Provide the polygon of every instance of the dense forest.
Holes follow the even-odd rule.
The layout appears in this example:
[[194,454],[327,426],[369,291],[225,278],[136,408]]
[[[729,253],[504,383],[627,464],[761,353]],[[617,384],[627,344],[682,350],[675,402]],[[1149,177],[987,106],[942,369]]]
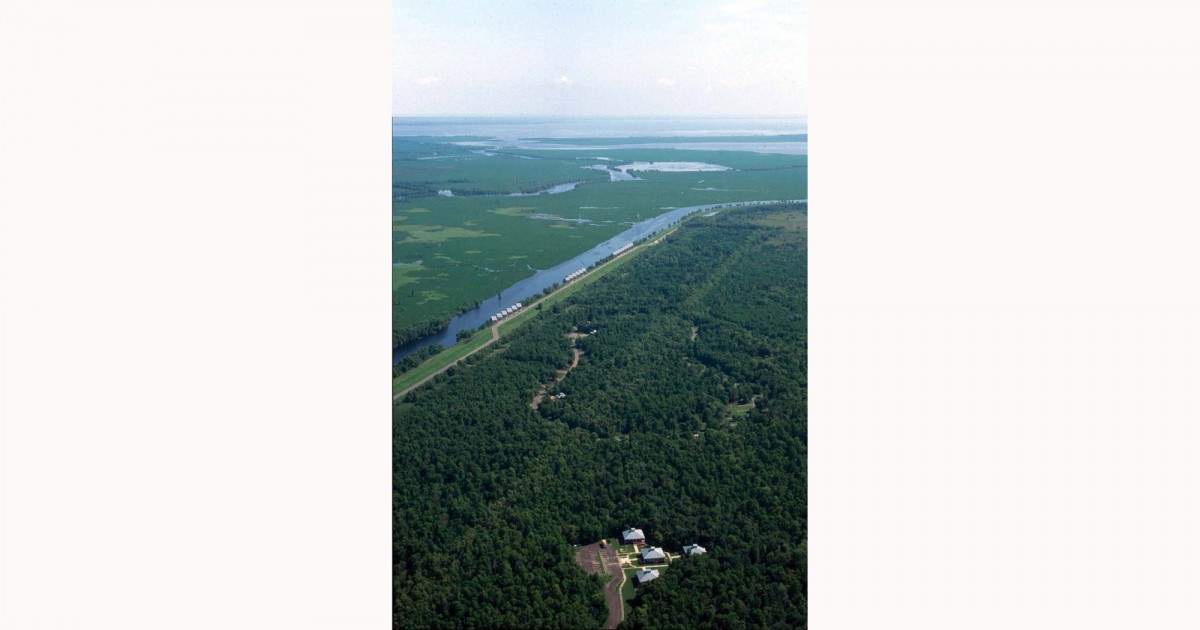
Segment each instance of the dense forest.
[[[612,537],[628,525],[642,528],[650,542],[676,552],[685,544],[700,543],[708,555],[674,561],[659,579],[639,588],[622,627],[802,628],[806,626],[806,389],[806,205],[741,208],[684,222],[673,234],[590,286],[546,310],[511,335],[407,395],[394,410],[394,627],[600,627],[607,617],[600,578],[587,575],[573,561],[573,546]],[[572,343],[585,354],[565,379],[555,382],[555,371],[570,364]],[[549,397],[534,410],[530,402],[543,387],[565,398]]]

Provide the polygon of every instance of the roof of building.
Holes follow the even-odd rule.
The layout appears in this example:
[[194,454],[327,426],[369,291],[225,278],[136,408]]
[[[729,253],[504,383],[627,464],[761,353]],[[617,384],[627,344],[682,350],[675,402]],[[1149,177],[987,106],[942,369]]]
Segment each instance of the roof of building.
[[665,555],[661,548],[655,547],[647,547],[641,550],[642,559],[647,560],[665,560]]
[[705,548],[697,544],[689,545],[683,547],[685,555],[697,555],[706,553],[707,551]]
[[631,528],[623,532],[623,537],[625,540],[640,539],[644,539],[644,533],[639,529]]
[[659,571],[656,569],[652,569],[648,570],[637,571],[636,576],[639,583],[644,583],[650,581],[659,577]]

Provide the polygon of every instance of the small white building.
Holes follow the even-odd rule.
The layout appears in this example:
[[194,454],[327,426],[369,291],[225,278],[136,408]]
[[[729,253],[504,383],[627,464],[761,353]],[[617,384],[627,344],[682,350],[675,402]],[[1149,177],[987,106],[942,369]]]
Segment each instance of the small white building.
[[666,558],[665,554],[661,548],[657,547],[644,547],[641,552],[641,561],[643,564],[658,563],[665,562]]
[[640,544],[645,542],[645,537],[641,529],[630,528],[624,531],[622,535],[625,544]]
[[656,569],[652,569],[648,570],[640,570],[636,574],[637,584],[643,584],[659,577],[659,571]]

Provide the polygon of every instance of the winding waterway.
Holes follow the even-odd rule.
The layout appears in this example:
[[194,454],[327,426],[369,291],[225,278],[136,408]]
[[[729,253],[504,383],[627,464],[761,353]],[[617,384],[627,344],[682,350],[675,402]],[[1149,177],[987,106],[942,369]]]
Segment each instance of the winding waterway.
[[452,318],[447,328],[442,332],[394,349],[393,362],[398,362],[407,355],[433,343],[448,347],[455,344],[458,331],[477,329],[486,322],[490,321],[490,316],[507,306],[526,299],[561,281],[567,274],[584,267],[588,268],[610,255],[621,246],[644,239],[668,228],[692,213],[717,208],[768,204],[788,202],[806,204],[806,200],[764,200],[707,204],[674,209],[656,217],[636,223],[627,230],[605,241],[577,256],[545,270],[536,270],[534,274],[515,283],[497,294],[483,300],[478,307]]

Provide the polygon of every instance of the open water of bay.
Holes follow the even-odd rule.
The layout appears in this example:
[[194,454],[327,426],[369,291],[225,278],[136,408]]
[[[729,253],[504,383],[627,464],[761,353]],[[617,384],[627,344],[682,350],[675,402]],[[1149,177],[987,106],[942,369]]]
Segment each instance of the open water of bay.
[[[723,141],[721,137],[807,133],[807,121],[803,118],[547,118],[522,117],[500,118],[424,117],[420,118],[392,118],[392,136],[480,136],[492,139],[484,141],[470,141],[473,146],[490,147],[561,149],[667,148],[690,150],[729,150],[792,154],[807,154],[807,142],[767,142]],[[671,137],[704,138],[704,142],[660,142],[645,144],[625,144],[619,143],[591,146],[559,144],[550,140],[534,141],[530,138],[557,139],[592,138]]]

